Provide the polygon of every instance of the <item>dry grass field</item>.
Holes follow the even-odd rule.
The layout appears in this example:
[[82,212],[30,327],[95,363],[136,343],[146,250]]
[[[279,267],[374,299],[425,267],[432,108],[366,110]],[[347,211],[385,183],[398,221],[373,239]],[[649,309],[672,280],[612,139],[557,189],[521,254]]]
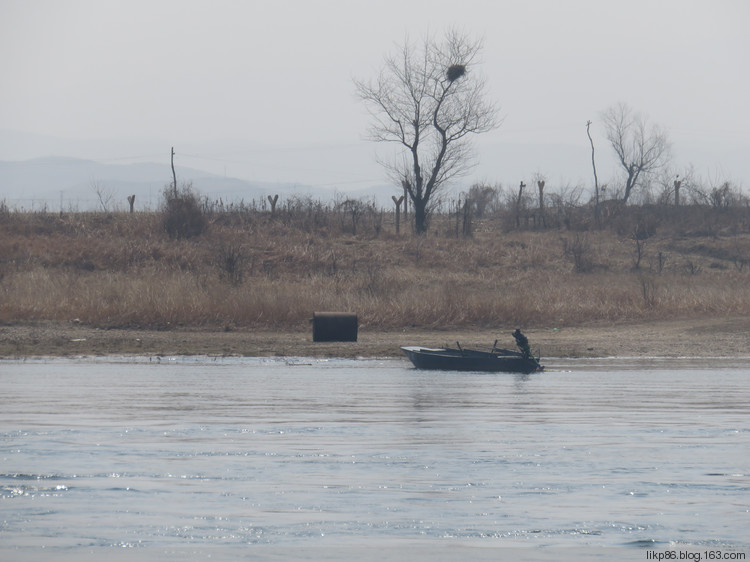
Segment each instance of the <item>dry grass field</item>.
[[305,332],[313,311],[348,311],[357,313],[362,332],[427,331],[501,333],[516,327],[531,331],[746,316],[750,311],[750,210],[743,208],[627,208],[594,229],[586,211],[546,228],[520,227],[506,213],[474,220],[468,236],[452,214],[434,215],[428,235],[415,237],[404,224],[396,235],[393,213],[322,205],[309,201],[274,212],[252,208],[205,210],[203,232],[187,238],[166,233],[164,212],[132,213],[0,213],[0,326],[9,327],[53,322],[97,329],[146,330],[202,330],[212,332]]

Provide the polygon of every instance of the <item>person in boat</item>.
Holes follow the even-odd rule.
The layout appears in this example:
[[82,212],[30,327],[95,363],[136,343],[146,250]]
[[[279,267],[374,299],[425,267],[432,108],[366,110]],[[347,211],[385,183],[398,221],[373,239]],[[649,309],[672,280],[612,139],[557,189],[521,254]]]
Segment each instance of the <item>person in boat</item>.
[[528,358],[531,356],[531,352],[528,340],[526,336],[519,330],[521,329],[516,329],[512,334],[516,341],[516,343],[522,354],[524,358]]

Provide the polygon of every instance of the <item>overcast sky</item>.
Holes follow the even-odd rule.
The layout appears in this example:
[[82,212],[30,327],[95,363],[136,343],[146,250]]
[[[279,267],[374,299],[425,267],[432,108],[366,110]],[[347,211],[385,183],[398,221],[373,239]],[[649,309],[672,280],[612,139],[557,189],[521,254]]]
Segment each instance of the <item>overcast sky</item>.
[[[387,54],[407,36],[418,39],[453,26],[484,40],[482,71],[505,119],[501,128],[477,139],[481,160],[474,174],[489,181],[511,181],[506,172],[518,173],[499,153],[504,142],[537,145],[535,170],[554,176],[591,174],[584,123],[592,119],[602,168],[611,157],[599,125],[601,110],[623,101],[667,129],[679,164],[693,163],[702,174],[723,174],[748,187],[750,168],[733,169],[741,152],[750,161],[750,71],[750,3],[746,0],[452,0],[380,0],[373,2],[350,0],[122,0],[0,0],[0,134],[16,131],[83,140],[118,140],[119,146],[100,142],[106,153],[92,149],[91,158],[124,162],[141,156],[153,160],[174,145],[181,163],[252,179],[343,184],[386,180],[373,158],[376,147],[364,141],[369,121],[364,107],[355,95],[352,79],[373,77]],[[556,162],[563,154],[552,143],[581,147],[581,168],[558,170]],[[0,161],[15,156],[0,153]]]

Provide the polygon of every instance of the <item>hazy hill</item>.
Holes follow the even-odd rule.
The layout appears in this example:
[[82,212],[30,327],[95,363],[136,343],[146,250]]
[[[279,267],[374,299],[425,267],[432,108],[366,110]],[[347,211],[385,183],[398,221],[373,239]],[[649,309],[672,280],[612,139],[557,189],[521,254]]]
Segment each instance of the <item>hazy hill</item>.
[[[0,129],[0,200],[15,209],[47,209],[101,210],[100,193],[116,208],[127,208],[127,195],[135,194],[137,209],[158,208],[163,188],[173,181],[168,157],[171,141],[155,139],[107,139],[93,140],[67,139]],[[375,198],[380,206],[390,209],[396,189],[387,183],[385,171],[377,162],[374,143],[344,143],[340,145],[268,146],[253,140],[235,141],[207,140],[202,142],[178,142],[175,162],[179,183],[190,182],[203,196],[232,202],[265,199],[266,195],[279,194],[282,199],[293,194],[329,201],[338,196]],[[537,173],[546,176],[549,193],[571,186],[592,187],[590,145],[582,132],[578,144],[502,142],[476,139],[478,164],[471,174],[446,187],[444,199],[450,199],[476,182],[499,184],[514,191],[520,181],[530,182]],[[695,172],[704,182],[718,184],[730,179],[739,186],[745,186],[750,174],[745,141],[721,145],[708,139],[696,145],[682,142],[675,146],[674,170],[681,171],[689,164],[695,164]],[[600,182],[614,185],[619,172],[610,149],[603,142],[597,146],[597,167]]]
[[[55,210],[60,208],[78,210],[100,209],[106,204],[109,210],[127,208],[127,196],[136,194],[136,209],[154,209],[158,207],[164,187],[172,183],[171,169],[168,165],[152,163],[118,164],[106,164],[88,160],[64,157],[47,157],[15,162],[0,161],[0,199],[13,209],[35,210],[45,207]],[[296,184],[251,182],[235,178],[222,176],[191,168],[175,166],[179,185],[189,181],[197,191],[211,198],[228,202],[250,201],[264,199],[268,195],[278,194],[282,197],[298,195],[330,200],[337,194],[332,190]],[[349,192],[352,197],[376,197],[380,200],[390,200],[391,188],[384,186],[373,190]]]

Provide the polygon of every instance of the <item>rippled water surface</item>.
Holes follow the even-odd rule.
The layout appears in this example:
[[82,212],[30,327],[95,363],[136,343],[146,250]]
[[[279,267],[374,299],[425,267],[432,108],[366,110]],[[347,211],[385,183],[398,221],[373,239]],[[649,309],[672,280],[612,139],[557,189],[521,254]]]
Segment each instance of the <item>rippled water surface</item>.
[[502,553],[558,560],[560,552],[593,553],[612,551],[645,561],[648,551],[716,552],[750,559],[750,374],[740,361],[709,368],[706,362],[607,361],[559,363],[540,375],[419,372],[400,360],[122,359],[0,361],[0,558],[7,560],[66,558],[126,552],[165,558],[370,559],[389,553],[396,559],[504,559]]

